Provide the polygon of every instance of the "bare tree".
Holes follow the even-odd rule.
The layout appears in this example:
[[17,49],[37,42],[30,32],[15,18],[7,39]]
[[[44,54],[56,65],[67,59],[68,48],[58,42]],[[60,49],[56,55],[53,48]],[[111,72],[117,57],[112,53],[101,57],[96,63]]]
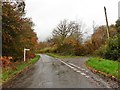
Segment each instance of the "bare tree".
[[74,21],[70,21],[69,23],[69,21],[65,19],[66,20],[61,21],[59,25],[53,30],[52,35],[53,33],[53,38],[57,39],[56,38],[58,39],[58,37],[60,41],[63,41],[64,39],[72,36],[73,38],[73,36],[78,40],[80,41],[82,36],[81,31],[81,25],[78,23]]
[[59,25],[53,30],[53,36],[57,37],[55,36],[61,36],[66,37],[69,32],[68,28],[67,24],[68,26],[67,21],[68,20],[63,20],[65,21],[61,21]]

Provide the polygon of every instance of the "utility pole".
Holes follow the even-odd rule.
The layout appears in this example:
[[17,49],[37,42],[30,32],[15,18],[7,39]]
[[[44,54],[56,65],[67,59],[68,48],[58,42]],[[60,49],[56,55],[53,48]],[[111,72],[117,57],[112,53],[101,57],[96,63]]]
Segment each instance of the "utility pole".
[[105,17],[106,19],[106,23],[107,27],[106,25],[107,29],[107,34],[108,40],[110,36],[109,33],[109,29],[107,16],[106,7],[104,6]]

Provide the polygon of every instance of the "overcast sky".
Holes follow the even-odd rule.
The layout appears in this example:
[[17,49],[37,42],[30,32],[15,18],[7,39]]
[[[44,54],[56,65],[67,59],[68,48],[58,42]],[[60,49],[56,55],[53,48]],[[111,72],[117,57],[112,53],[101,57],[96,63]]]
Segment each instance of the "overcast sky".
[[88,34],[92,33],[92,29],[93,21],[95,21],[95,24],[99,26],[100,25],[105,25],[106,23],[105,24],[104,6],[106,6],[107,10],[108,18],[109,22],[109,26],[110,24],[114,24],[115,22],[118,18],[118,1],[120,1],[120,0],[26,0],[26,16],[32,18],[33,22],[34,22],[35,26],[34,28],[40,41],[44,41],[47,37],[51,36],[52,30],[58,25],[60,21],[64,19],[73,20],[77,20],[81,21],[86,24],[87,28],[88,28],[85,32],[86,32],[87,30]]

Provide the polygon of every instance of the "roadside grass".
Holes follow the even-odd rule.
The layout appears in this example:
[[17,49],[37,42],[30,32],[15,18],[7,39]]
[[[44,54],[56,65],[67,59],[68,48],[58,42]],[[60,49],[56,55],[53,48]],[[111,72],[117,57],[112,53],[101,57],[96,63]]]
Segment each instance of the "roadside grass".
[[51,53],[46,53],[46,54],[55,58],[61,58],[59,59],[70,58],[79,58],[83,56],[78,56],[68,55],[64,55],[64,56],[59,54]]
[[119,62],[106,59],[96,58],[89,58],[89,59],[86,63],[87,65],[95,69],[103,72],[110,75],[114,76],[118,78],[120,78],[120,75],[118,74],[119,72],[119,67],[120,63]]
[[2,76],[1,79],[2,77],[2,82],[4,82],[12,78],[13,77],[15,77],[13,76],[19,73],[32,64],[33,64],[37,61],[39,60],[40,56],[38,55],[36,55],[35,58],[31,59],[27,62],[19,63],[16,68],[17,69],[12,70],[14,69],[9,68],[6,70],[3,69],[2,74],[3,75],[0,74]]

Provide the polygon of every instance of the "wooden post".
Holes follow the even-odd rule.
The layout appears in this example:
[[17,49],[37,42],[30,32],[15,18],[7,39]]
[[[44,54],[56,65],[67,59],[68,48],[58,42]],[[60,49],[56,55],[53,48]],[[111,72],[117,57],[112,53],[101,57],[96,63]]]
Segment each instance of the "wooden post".
[[106,20],[106,23],[107,27],[106,25],[107,29],[107,34],[108,40],[110,36],[109,33],[109,29],[107,16],[106,9],[106,7],[104,7],[105,16]]

